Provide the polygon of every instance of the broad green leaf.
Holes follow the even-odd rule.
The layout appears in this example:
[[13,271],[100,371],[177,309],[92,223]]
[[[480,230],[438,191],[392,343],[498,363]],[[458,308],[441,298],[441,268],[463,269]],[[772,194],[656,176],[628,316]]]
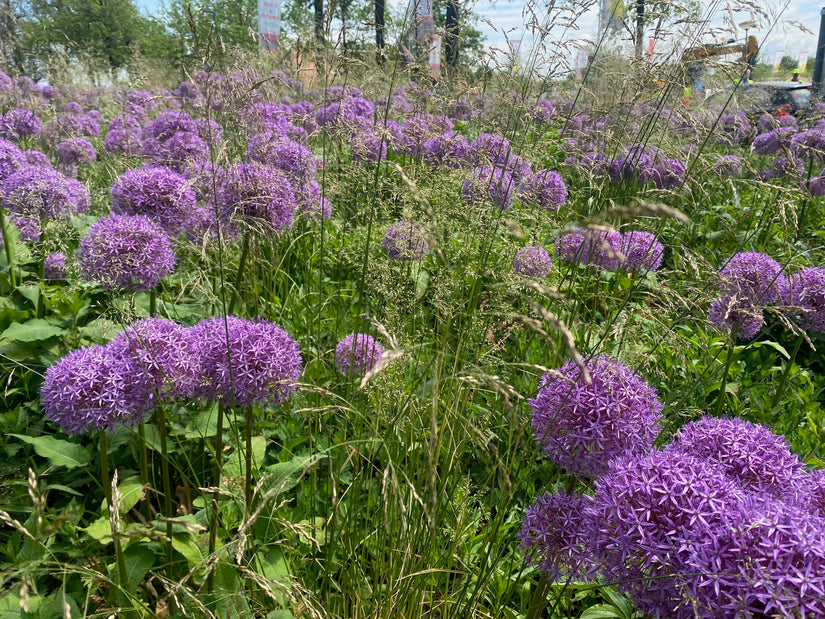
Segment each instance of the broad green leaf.
[[190,568],[198,565],[202,563],[205,558],[201,549],[193,539],[191,535],[187,534],[183,535],[178,534],[173,536],[172,543],[174,549],[186,558]]
[[308,456],[297,456],[286,462],[277,463],[266,467],[265,474],[269,477],[266,482],[266,488],[277,487],[281,488],[280,492],[286,492],[295,486],[303,473],[309,468],[327,456],[323,453],[318,453]]
[[137,477],[132,477],[123,481],[118,487],[121,497],[119,507],[119,511],[121,515],[125,514],[135,506],[138,502],[144,498],[146,488]]
[[30,284],[19,285],[14,291],[28,301],[31,309],[36,310],[41,296],[41,291],[39,286]]
[[265,619],[295,619],[295,616],[288,610],[276,610],[269,612]]
[[143,579],[156,562],[156,556],[147,542],[137,542],[130,545],[124,552],[124,558],[126,567],[127,579],[127,587],[130,592],[134,593]]
[[65,329],[56,326],[43,319],[33,319],[22,323],[12,323],[0,336],[0,340],[22,343],[29,343],[44,342],[54,338],[63,336],[66,332]]
[[765,346],[773,348],[778,352],[786,359],[790,359],[790,355],[784,347],[780,344],[776,342],[772,341],[759,341],[751,343],[752,348],[759,348]]
[[108,515],[106,515],[97,519],[83,530],[94,539],[102,544],[107,544],[112,541],[111,534],[112,534],[111,527]]
[[610,605],[599,604],[592,606],[583,612],[579,619],[621,619],[625,616],[617,609]]
[[[245,476],[245,461],[244,447],[236,449],[228,459],[223,468],[224,475],[228,477],[235,477],[239,478]],[[254,476],[260,468],[264,459],[266,447],[266,438],[262,436],[252,437],[252,471]]]
[[85,448],[80,445],[49,436],[29,437],[24,435],[14,434],[9,434],[33,446],[37,454],[47,459],[55,466],[64,466],[67,468],[74,468],[86,466],[90,463],[90,457]]

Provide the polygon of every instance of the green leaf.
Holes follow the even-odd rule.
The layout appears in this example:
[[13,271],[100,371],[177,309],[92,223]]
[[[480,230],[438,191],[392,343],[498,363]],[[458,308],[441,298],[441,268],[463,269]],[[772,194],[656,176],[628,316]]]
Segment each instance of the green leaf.
[[43,319],[33,319],[22,323],[12,323],[0,336],[0,340],[22,343],[32,343],[45,342],[53,338],[60,337],[66,333],[65,329],[56,326]]
[[42,457],[46,458],[55,466],[64,466],[67,468],[74,468],[87,466],[90,462],[90,457],[85,448],[80,445],[49,436],[32,437],[16,434],[9,434],[33,446],[36,453]]
[[611,605],[599,604],[590,607],[584,611],[580,617],[580,619],[622,619],[624,616],[618,609]]
[[41,297],[41,290],[39,286],[30,284],[25,284],[17,287],[14,291],[28,301],[31,309],[36,310]]
[[[223,469],[224,475],[228,477],[243,477],[245,473],[245,460],[244,449],[239,448],[234,451],[227,461]],[[252,470],[254,476],[263,462],[266,449],[266,438],[262,436],[252,437]]]
[[297,456],[286,462],[282,462],[266,467],[265,474],[269,477],[265,483],[265,488],[279,487],[281,492],[286,492],[295,486],[303,473],[309,468],[321,460],[327,457],[325,453],[318,453],[308,456]]
[[126,566],[127,583],[127,587],[130,592],[134,593],[148,572],[155,565],[156,557],[150,546],[147,542],[137,542],[130,545],[124,552],[124,558]]
[[122,515],[131,510],[138,502],[144,498],[146,488],[137,477],[132,477],[123,481],[117,488],[121,494],[121,499],[119,505],[119,513]]
[[108,515],[100,517],[84,529],[88,535],[97,541],[102,544],[107,544],[112,541],[111,534],[112,536],[111,526]]
[[205,558],[201,549],[189,534],[183,535],[175,534],[172,539],[172,544],[174,549],[186,558],[190,568],[194,567],[202,563]]
[[773,341],[758,341],[751,344],[752,348],[759,348],[763,346],[768,346],[776,350],[786,359],[790,359],[790,355],[784,347],[778,343]]
[[295,619],[295,617],[289,610],[285,610],[274,610],[267,614],[266,619]]

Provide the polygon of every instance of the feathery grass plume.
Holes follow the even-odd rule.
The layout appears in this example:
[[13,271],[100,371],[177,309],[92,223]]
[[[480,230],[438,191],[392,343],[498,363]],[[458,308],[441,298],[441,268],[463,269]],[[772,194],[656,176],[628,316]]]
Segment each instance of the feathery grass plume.
[[546,278],[550,273],[552,268],[552,261],[548,253],[543,247],[537,246],[527,246],[519,249],[514,258],[513,263],[513,268],[516,273],[532,277],[536,277],[542,279]]
[[174,237],[190,229],[197,202],[195,193],[191,185],[184,176],[168,168],[162,167],[133,168],[123,173],[111,187],[112,205],[112,212],[121,215],[144,215],[161,226],[170,236]]
[[610,459],[627,455],[642,455],[650,450],[657,435],[663,405],[659,402],[656,390],[645,383],[643,379],[627,367],[604,356],[587,360],[586,365],[591,381],[587,383],[581,369],[573,362],[568,362],[558,370],[559,376],[547,375],[543,377],[537,396],[528,401],[532,409],[532,422],[535,439],[551,460],[575,475],[593,477],[606,473]]
[[371,370],[381,358],[385,351],[383,346],[369,334],[357,333],[348,335],[338,342],[335,351],[335,364],[339,371],[348,376],[356,376],[364,374]]
[[595,229],[574,228],[563,231],[561,236],[556,240],[555,249],[556,254],[562,262],[574,264],[576,263],[598,267],[608,270],[616,270],[622,263],[624,259],[622,252],[623,237],[618,231],[607,229]]
[[426,237],[426,230],[417,223],[406,221],[398,221],[389,226],[381,242],[387,256],[391,259],[402,261],[417,261],[423,259],[430,247]]
[[81,276],[88,281],[95,281],[108,290],[120,289],[142,291],[154,289],[168,274],[174,271],[176,259],[172,243],[164,230],[145,216],[111,215],[96,221],[81,241],[77,254]]

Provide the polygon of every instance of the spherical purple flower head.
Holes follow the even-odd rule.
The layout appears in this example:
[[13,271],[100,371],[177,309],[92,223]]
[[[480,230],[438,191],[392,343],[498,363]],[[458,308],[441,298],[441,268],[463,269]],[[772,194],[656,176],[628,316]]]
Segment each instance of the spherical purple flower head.
[[307,146],[291,140],[276,132],[267,132],[250,138],[248,146],[248,157],[251,161],[275,167],[283,171],[293,180],[300,181],[313,177],[316,173],[318,168],[318,161]]
[[347,97],[342,100],[331,103],[321,108],[316,111],[315,119],[319,126],[326,127],[348,123],[356,122],[360,120],[373,121],[375,113],[375,108],[373,104],[365,99],[357,97]]
[[820,197],[825,196],[825,174],[820,173],[820,176],[815,176],[802,182],[802,187],[803,191],[807,191],[813,197]]
[[62,139],[70,137],[96,137],[100,135],[100,126],[93,118],[86,115],[58,114],[47,122],[42,128],[40,134],[41,140],[48,145],[55,145]]
[[221,141],[224,129],[222,125],[210,118],[197,118],[195,121],[197,128],[198,135],[207,142],[215,144]]
[[738,177],[742,174],[743,164],[741,158],[735,155],[726,155],[717,159],[713,167],[715,173],[722,178],[727,178]]
[[190,81],[184,81],[171,93],[174,95],[184,101],[194,104],[202,102],[202,95],[197,85]]
[[616,183],[624,181],[630,181],[642,184],[648,181],[654,164],[654,157],[658,154],[654,150],[649,151],[639,146],[634,146],[629,148],[625,152],[610,160],[607,170],[609,178],[612,182]]
[[97,221],[80,242],[78,257],[81,276],[88,281],[97,281],[107,290],[123,289],[141,291],[152,290],[169,274],[175,270],[176,258],[168,234],[157,224],[143,216],[110,215]]
[[513,264],[513,268],[515,272],[522,275],[544,279],[548,276],[552,268],[552,261],[548,253],[543,247],[533,246],[527,246],[518,250],[514,258]]
[[111,188],[112,202],[112,212],[121,215],[144,215],[157,223],[173,238],[190,227],[193,214],[196,204],[196,194],[185,177],[172,170],[162,167],[148,167],[128,170],[122,174]]
[[601,564],[603,576],[607,581],[619,583],[622,590],[631,594],[634,602],[639,609],[655,617],[694,618],[693,609],[684,606],[684,589],[695,576],[690,566],[693,546],[702,543],[723,527],[725,512],[743,496],[743,491],[712,462],[686,454],[655,451],[646,456],[621,458],[612,461],[606,474],[597,480],[593,502],[594,522],[590,543],[594,555]]
[[197,133],[183,132],[177,132],[166,138],[154,138],[144,139],[140,153],[148,158],[153,165],[165,166],[180,172],[193,162],[208,159],[209,155],[209,149],[207,144]]
[[767,133],[771,131],[779,126],[779,121],[771,114],[767,113],[763,113],[757,120],[757,129],[760,133]]
[[677,159],[663,157],[656,160],[654,165],[649,172],[649,179],[657,189],[674,190],[678,189],[682,182],[686,169],[685,164],[681,161]]
[[34,150],[27,150],[23,152],[27,166],[38,167],[53,168],[51,162],[48,158],[42,151]]
[[351,139],[351,154],[353,162],[372,165],[376,165],[387,158],[387,137],[378,134],[369,132],[363,133],[359,132],[354,134]]
[[468,163],[470,155],[470,147],[466,138],[459,133],[448,132],[441,135],[435,136],[426,140],[423,145],[422,154],[423,161],[430,165],[443,165],[452,168],[460,168]]
[[447,113],[448,117],[454,120],[467,121],[472,120],[473,111],[473,107],[471,103],[464,99],[457,99],[449,103],[447,107]]
[[714,529],[713,535],[692,546],[689,570],[693,575],[685,592],[703,612],[699,616],[716,617],[825,617],[825,598],[822,594],[825,584],[825,521],[794,506],[760,496],[750,496],[725,510],[724,526]]
[[753,338],[765,324],[763,307],[747,299],[733,295],[726,295],[712,303],[708,313],[708,323],[722,331],[728,333],[739,339],[749,340]]
[[622,250],[623,236],[616,230],[594,230],[579,228],[574,228],[564,232],[556,242],[555,251],[561,261],[572,264],[576,263],[594,266],[609,270],[617,270],[624,260]]
[[302,370],[302,358],[298,344],[282,329],[273,323],[263,320],[251,321],[232,316],[211,318],[200,322],[191,329],[190,337],[197,349],[197,361],[201,369],[197,392],[201,397],[238,405],[276,405],[285,401],[296,389]]
[[135,156],[139,154],[142,149],[141,130],[139,126],[137,129],[109,129],[104,140],[104,147],[107,152],[114,155]]
[[80,103],[74,101],[70,101],[65,104],[64,109],[65,113],[71,115],[80,115],[84,114],[84,110]]
[[0,91],[11,91],[14,87],[14,83],[12,79],[4,72],[0,71]]
[[176,110],[168,110],[163,112],[155,119],[147,124],[143,130],[143,139],[154,138],[162,140],[168,139],[180,132],[191,133],[198,134],[198,123],[190,116],[184,112]]
[[21,232],[21,237],[25,240],[38,241],[41,228],[49,219],[67,219],[74,214],[87,212],[90,205],[89,192],[85,185],[74,179],[68,178],[52,168],[40,167],[23,167],[6,178],[0,187],[0,200]]
[[372,369],[381,358],[385,351],[384,347],[370,335],[361,333],[347,335],[336,345],[335,354],[335,364],[338,370],[348,376],[356,376],[365,374]]
[[322,189],[320,184],[314,180],[301,186],[298,192],[299,204],[302,215],[309,220],[329,220],[332,214],[332,204],[326,197],[322,195]]
[[637,272],[657,271],[661,265],[664,253],[664,247],[653,234],[645,231],[632,230],[622,234],[621,252],[625,258],[622,265],[626,270]]
[[465,202],[471,205],[478,203],[491,202],[503,211],[508,211],[512,204],[513,195],[517,189],[511,173],[501,169],[488,167],[476,167],[471,170],[462,185],[462,192]]
[[815,128],[800,132],[793,136],[790,146],[793,154],[802,161],[806,162],[810,161],[820,163],[825,162],[825,130]]
[[26,165],[25,157],[18,147],[13,143],[0,138],[0,183],[20,168]]
[[44,278],[52,280],[62,280],[67,278],[68,274],[66,256],[62,253],[56,252],[47,256],[44,261]]
[[502,167],[517,156],[512,151],[510,141],[500,134],[489,134],[485,133],[478,136],[473,140],[470,146],[471,150],[471,158],[473,162],[480,166],[487,166]]
[[133,426],[143,421],[152,408],[152,393],[145,381],[139,380],[140,376],[136,361],[133,357],[120,355],[106,346],[93,346],[72,351],[57,361],[47,369],[40,394],[46,417],[56,423],[67,434],[74,435],[101,429],[112,430],[121,425]]
[[106,345],[121,356],[133,356],[137,362],[135,368],[140,374],[136,377],[125,377],[128,379],[147,382],[159,401],[171,401],[179,397],[191,397],[194,393],[199,377],[198,349],[192,339],[190,330],[169,320],[157,318],[146,318],[133,323]]
[[57,147],[57,157],[59,162],[64,166],[88,165],[97,159],[95,148],[87,139],[81,138],[70,138],[59,143]]
[[521,199],[526,202],[548,211],[556,211],[567,201],[568,191],[563,179],[559,173],[551,170],[539,170],[525,177],[519,190]]
[[604,155],[600,152],[590,152],[583,155],[579,165],[585,171],[600,177],[607,169],[608,165],[608,161]]
[[281,231],[291,228],[297,207],[295,193],[292,184],[283,172],[273,167],[254,164],[236,164],[227,169],[220,187],[218,187],[216,205],[222,219],[231,225],[245,225],[263,229],[265,231]]
[[24,136],[38,134],[42,127],[42,123],[39,117],[31,110],[19,108],[13,108],[0,117],[0,136],[10,141],[19,142]]
[[534,123],[541,124],[552,122],[557,116],[557,111],[555,105],[547,99],[539,99],[533,107],[531,111],[531,119]]
[[402,126],[400,146],[400,151],[411,156],[417,157],[422,155],[425,143],[431,138],[452,131],[452,123],[448,118],[422,113],[408,119]]
[[387,256],[391,259],[402,261],[418,261],[424,257],[429,248],[425,228],[415,223],[407,221],[399,221],[389,226],[385,235],[382,240],[382,245]]
[[723,114],[716,125],[714,133],[714,139],[717,143],[732,144],[738,144],[749,137],[754,133],[754,129],[743,111],[737,111]]
[[545,375],[536,398],[527,401],[533,410],[532,423],[536,440],[550,459],[574,475],[596,477],[606,472],[610,460],[619,456],[645,454],[651,449],[658,432],[658,424],[663,406],[658,399],[656,390],[645,383],[643,379],[629,368],[603,355],[590,360],[585,364],[593,382],[588,385],[580,368],[574,362],[568,362],[558,370],[559,376]]
[[736,418],[720,418],[704,417],[681,428],[665,451],[673,450],[707,460],[722,469],[728,477],[740,485],[743,490],[758,494],[767,494],[777,498],[795,500],[807,479],[804,464],[797,455],[791,452],[783,437],[773,434],[767,427]]
[[138,105],[147,110],[153,110],[156,106],[156,96],[151,92],[143,90],[132,90],[126,94],[126,103],[131,104]]
[[776,158],[772,165],[770,178],[789,176],[801,177],[804,173],[805,169],[805,163],[792,154],[789,158],[783,155]]
[[556,493],[552,494],[546,493],[537,498],[535,502],[525,510],[522,528],[518,534],[519,541],[528,561],[536,565],[547,575],[551,582],[566,582],[587,578],[593,559],[589,552],[589,544],[592,528],[591,497],[579,494]]
[[807,332],[825,333],[825,267],[812,267],[804,269],[792,276],[790,282],[791,292],[790,303],[794,308],[800,326]]
[[790,287],[782,267],[778,262],[769,256],[758,252],[740,252],[731,257],[724,265],[720,271],[721,283],[721,289],[724,295],[735,295],[756,304],[766,305],[786,303],[789,297]]

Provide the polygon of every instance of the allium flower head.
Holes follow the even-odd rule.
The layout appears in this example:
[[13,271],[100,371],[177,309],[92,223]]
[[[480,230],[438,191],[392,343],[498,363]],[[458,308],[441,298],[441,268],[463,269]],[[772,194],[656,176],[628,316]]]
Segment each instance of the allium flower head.
[[74,137],[60,142],[57,147],[57,157],[59,162],[64,166],[87,165],[96,160],[97,158],[96,152],[94,147],[88,139]]
[[623,237],[618,231],[592,229],[574,228],[564,231],[556,243],[556,253],[561,261],[573,264],[577,263],[599,267],[609,270],[617,270],[625,258],[622,252]]
[[512,159],[516,157],[515,153],[511,150],[511,145],[508,139],[498,134],[481,134],[472,141],[470,146],[473,160],[478,166],[491,166],[499,168],[503,167]]
[[708,313],[708,322],[721,331],[730,333],[736,338],[748,340],[753,339],[765,323],[763,307],[754,303],[749,299],[732,295],[725,295],[712,303]]
[[301,375],[303,362],[299,346],[288,333],[273,323],[263,320],[251,321],[232,316],[205,319],[194,326],[190,336],[197,349],[197,360],[200,367],[198,394],[206,398],[241,405],[275,405],[283,403],[297,388],[297,382]]
[[191,185],[184,176],[170,169],[162,167],[134,168],[123,173],[111,188],[112,202],[112,211],[117,214],[126,215],[143,215],[158,223],[171,237],[176,236],[190,227],[196,203],[196,197]]
[[466,138],[460,134],[451,132],[447,132],[427,139],[423,144],[422,155],[423,160],[430,165],[442,165],[453,168],[459,168],[467,164],[468,159],[470,155],[470,147]]
[[464,181],[462,187],[462,193],[466,202],[471,205],[475,203],[491,202],[503,211],[507,211],[511,207],[513,195],[517,189],[511,173],[498,168],[484,167],[478,167],[472,169]]
[[174,270],[176,259],[169,237],[161,227],[144,216],[111,215],[97,221],[81,241],[78,256],[81,274],[86,280],[99,282],[106,290],[124,289],[142,291],[154,289],[161,280]]
[[18,142],[25,136],[38,134],[42,127],[41,119],[31,110],[20,108],[13,108],[0,117],[0,137],[14,142]]
[[232,224],[241,224],[271,231],[281,231],[291,228],[297,207],[296,197],[292,184],[283,172],[273,167],[254,164],[236,164],[227,170],[218,189],[216,205],[224,220]]
[[142,138],[142,144],[140,154],[148,158],[152,165],[165,166],[180,172],[193,162],[208,159],[209,155],[209,148],[205,141],[196,133],[180,131],[166,138]]
[[717,160],[714,164],[714,171],[719,177],[726,178],[737,177],[741,175],[743,166],[742,161],[737,155],[726,155],[717,159]]
[[68,274],[66,256],[60,252],[56,252],[47,256],[44,261],[44,276],[46,279],[57,280],[61,280],[66,278]]
[[634,230],[622,234],[621,252],[624,256],[623,267],[629,271],[640,272],[657,271],[661,265],[664,253],[664,247],[652,233]]
[[386,159],[388,150],[387,145],[388,142],[386,137],[378,134],[369,132],[365,133],[357,133],[352,136],[351,145],[351,155],[354,162],[370,164],[376,164]]
[[197,384],[199,367],[196,348],[188,329],[169,320],[157,318],[148,318],[137,321],[109,342],[107,346],[121,356],[132,356],[136,361],[136,370],[140,375],[126,378],[136,381],[146,381],[155,394],[163,401],[171,401],[178,397],[192,397]]
[[527,246],[518,250],[513,262],[513,268],[516,273],[531,277],[535,277],[543,279],[548,276],[552,268],[552,262],[548,253],[543,247],[535,246]]
[[347,335],[336,345],[335,354],[335,364],[339,371],[348,376],[363,375],[373,368],[385,352],[384,347],[370,335],[361,333]]
[[421,260],[429,249],[425,228],[415,223],[407,221],[398,221],[390,226],[382,240],[382,245],[388,257],[392,259],[404,261],[414,261]]
[[814,128],[800,132],[793,136],[790,144],[791,150],[796,157],[803,161],[825,162],[825,130],[818,128]]
[[534,106],[531,113],[532,121],[535,123],[540,124],[549,123],[557,117],[557,111],[555,105],[551,102],[545,99],[539,99]]
[[60,359],[47,369],[41,391],[41,400],[47,417],[61,427],[64,432],[74,435],[93,430],[112,430],[120,425],[134,426],[141,422],[152,409],[152,392],[143,381],[133,379],[141,376],[134,357],[121,355],[107,346],[93,346],[75,350]]
[[545,375],[536,398],[527,401],[533,410],[532,423],[536,440],[549,458],[575,475],[598,476],[607,471],[609,461],[613,458],[632,454],[639,455],[649,451],[658,433],[658,424],[663,406],[659,401],[656,391],[631,369],[604,356],[588,360],[586,366],[593,382],[588,384],[580,368],[570,361],[557,371],[560,376]]
[[292,179],[298,181],[313,177],[316,173],[318,168],[318,162],[308,147],[276,133],[269,132],[250,137],[248,147],[248,156],[251,161],[277,168],[284,172]]
[[24,155],[16,145],[4,139],[0,139],[0,182],[4,180],[17,170],[26,165],[26,160]]
[[769,256],[758,252],[740,252],[731,257],[720,270],[721,286],[723,293],[729,295],[735,295],[739,298],[747,299],[752,302],[764,305],[784,303],[788,299],[789,291],[789,284],[782,267],[778,262]]
[[519,191],[521,199],[527,203],[534,204],[547,211],[556,211],[567,201],[568,191],[563,179],[559,173],[551,170],[538,170],[524,178]]
[[825,267],[812,267],[804,269],[792,276],[790,281],[791,289],[791,295],[790,304],[799,310],[798,320],[801,327],[809,332],[825,333]]

